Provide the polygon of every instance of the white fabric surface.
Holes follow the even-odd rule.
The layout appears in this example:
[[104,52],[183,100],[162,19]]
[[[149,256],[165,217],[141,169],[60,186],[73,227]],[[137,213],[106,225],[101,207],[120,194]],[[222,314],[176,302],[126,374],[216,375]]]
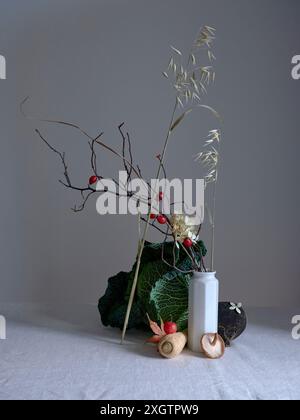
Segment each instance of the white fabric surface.
[[88,400],[111,399],[249,399],[253,400],[268,399],[300,399],[300,341],[293,340],[291,336],[291,318],[300,311],[249,310],[249,327],[241,338],[236,341],[221,360],[211,361],[186,351],[176,359],[168,360],[161,358],[153,347],[144,344],[145,334],[129,332],[126,345],[120,346],[120,331],[101,327],[96,306],[82,306],[58,308],[0,304],[0,314],[7,317],[7,340],[0,340],[0,399],[73,399]]

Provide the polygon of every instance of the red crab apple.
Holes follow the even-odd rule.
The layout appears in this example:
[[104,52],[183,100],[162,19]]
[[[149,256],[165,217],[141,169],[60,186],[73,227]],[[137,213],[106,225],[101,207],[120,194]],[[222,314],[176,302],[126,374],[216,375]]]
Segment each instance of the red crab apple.
[[95,176],[91,176],[89,179],[89,185],[93,185],[94,184],[98,181],[98,177],[94,175]]
[[190,238],[186,238],[183,243],[186,248],[191,248],[193,245],[193,243],[191,239]]
[[157,217],[157,215],[153,213],[150,214],[150,219],[153,220],[155,220]]
[[158,223],[164,225],[162,224],[166,224],[167,222],[167,220],[165,216],[161,215],[160,214],[157,218]]
[[169,334],[173,334],[177,332],[177,327],[176,323],[168,321],[164,323],[164,330],[167,335]]
[[159,201],[162,201],[164,197],[164,196],[163,192],[159,192],[158,199],[159,197]]

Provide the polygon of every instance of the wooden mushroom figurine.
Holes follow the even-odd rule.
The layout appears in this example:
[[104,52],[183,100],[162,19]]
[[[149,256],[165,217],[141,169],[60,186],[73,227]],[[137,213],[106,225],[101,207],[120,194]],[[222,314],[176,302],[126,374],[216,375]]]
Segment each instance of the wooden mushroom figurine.
[[206,356],[211,359],[218,359],[222,357],[224,355],[225,351],[225,344],[222,338],[222,337],[217,334],[204,334],[200,342],[200,345],[201,349],[205,355]]
[[179,355],[183,350],[187,343],[187,333],[185,332],[179,332],[177,333],[169,334],[163,337],[160,341],[158,345],[158,348],[159,352],[163,357],[168,358],[173,358]]

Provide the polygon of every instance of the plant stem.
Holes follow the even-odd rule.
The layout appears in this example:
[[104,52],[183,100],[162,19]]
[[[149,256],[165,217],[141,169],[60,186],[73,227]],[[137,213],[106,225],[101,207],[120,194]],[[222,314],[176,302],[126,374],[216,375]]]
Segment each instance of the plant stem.
[[216,204],[216,198],[217,186],[218,172],[216,175],[216,179],[214,183],[213,196],[212,215],[212,231],[211,250],[211,271],[214,272],[214,267],[215,247],[215,224]]
[[[139,272],[141,263],[141,259],[145,245],[146,238],[150,221],[150,210],[149,212],[144,230],[142,240],[139,239],[139,244],[137,256],[137,263],[135,273],[128,304],[122,333],[122,338],[121,343],[123,344],[125,337],[129,319],[137,285]],[[178,100],[176,96],[176,99],[169,126],[167,135],[164,143],[156,178],[157,181],[160,176],[161,172],[164,168],[164,161],[173,125],[178,105]],[[191,52],[189,55],[187,66],[191,65],[190,64],[191,58]],[[157,183],[154,190],[156,190]]]
[[[144,228],[142,239],[139,239],[138,249],[137,256],[137,263],[134,277],[128,304],[124,322],[122,334],[121,344],[123,345],[128,325],[130,315],[135,295],[138,279],[140,268],[142,255],[144,250],[147,235],[150,222],[150,210],[147,217],[145,228]],[[167,149],[171,133],[171,128],[173,124],[176,113],[178,103],[177,98],[176,100],[166,138],[164,143],[160,161],[156,177],[156,180],[158,180],[160,176],[162,170]]]

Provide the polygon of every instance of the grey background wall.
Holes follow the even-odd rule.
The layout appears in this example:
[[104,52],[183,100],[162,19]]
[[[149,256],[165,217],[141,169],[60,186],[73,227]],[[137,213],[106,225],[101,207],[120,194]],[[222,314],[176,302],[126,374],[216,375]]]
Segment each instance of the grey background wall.
[[[90,174],[88,167],[88,149],[85,141],[74,131],[24,120],[19,111],[19,104],[24,97],[30,95],[27,111],[36,116],[62,119],[78,123],[93,135],[103,130],[107,142],[115,146],[120,144],[116,126],[124,120],[132,135],[135,155],[147,177],[152,177],[156,164],[154,157],[161,148],[173,102],[173,93],[161,75],[169,57],[169,45],[174,44],[183,50],[189,47],[198,27],[206,23],[217,28],[216,57],[217,75],[216,84],[210,91],[206,102],[218,109],[225,120],[218,204],[216,261],[223,299],[242,301],[248,305],[299,305],[300,290],[299,235],[299,156],[300,152],[299,127],[300,81],[291,80],[291,57],[300,52],[300,4],[298,0],[151,0],[1,0],[0,27],[0,53],[7,58],[7,81],[0,81],[1,185],[0,230],[0,301],[28,301],[95,302],[104,290],[108,276],[132,266],[135,253],[137,233],[135,218],[130,216],[98,217],[93,201],[84,213],[75,215],[69,210],[78,198],[58,185],[61,168],[54,155],[49,153],[34,134],[36,125],[56,145],[67,151],[72,175],[77,182],[86,182]],[[206,112],[191,117],[189,124],[184,124],[178,129],[167,159],[169,177],[199,177],[199,167],[193,160],[193,156],[199,149],[201,140],[216,123]],[[103,155],[102,165],[105,172],[111,177],[120,166],[116,161]]]

